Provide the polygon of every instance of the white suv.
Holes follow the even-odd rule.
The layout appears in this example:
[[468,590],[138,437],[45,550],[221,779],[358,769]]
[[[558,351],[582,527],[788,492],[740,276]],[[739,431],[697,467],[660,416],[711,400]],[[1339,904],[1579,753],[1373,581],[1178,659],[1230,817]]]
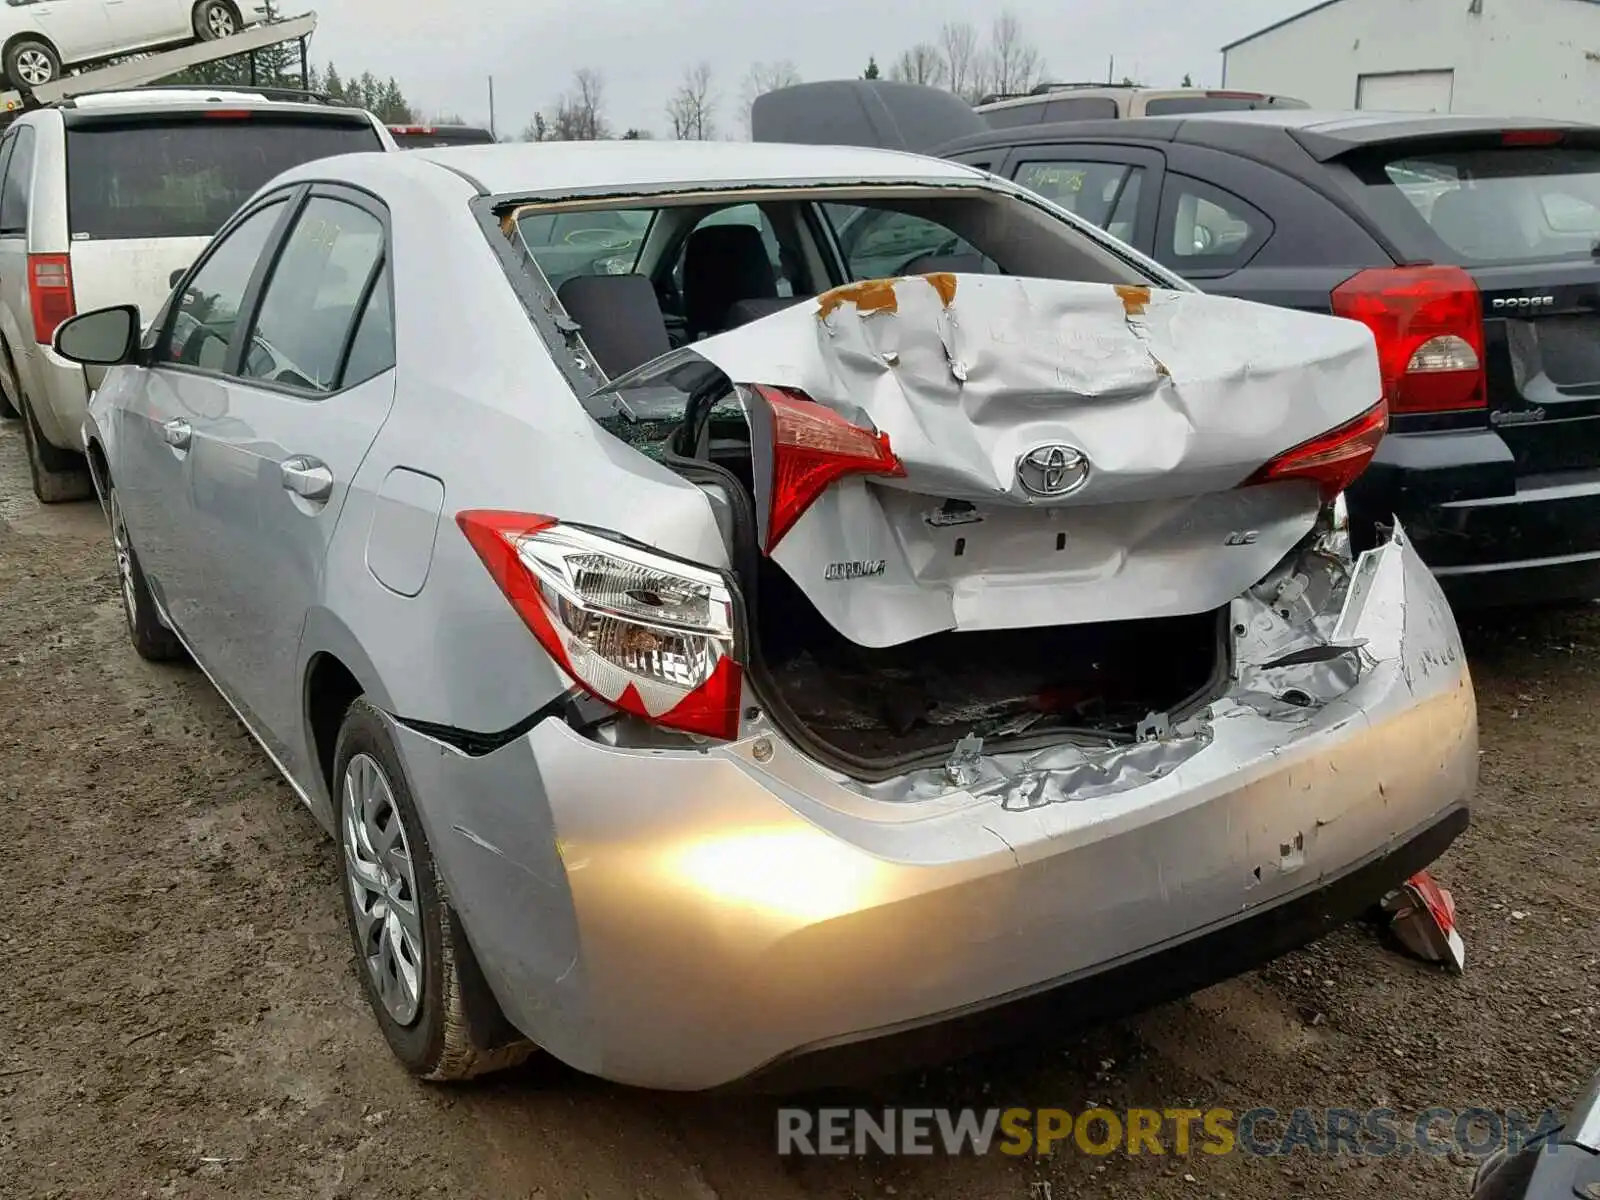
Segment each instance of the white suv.
[[349,151],[393,151],[396,145],[383,124],[365,110],[270,98],[260,92],[169,88],[90,95],[24,114],[0,138],[0,416],[23,418],[34,493],[45,503],[86,498],[93,492],[82,456],[81,423],[95,378],[51,349],[54,329],[75,312],[126,303],[154,313],[168,295],[176,273],[189,266],[219,227],[262,185],[288,167]]

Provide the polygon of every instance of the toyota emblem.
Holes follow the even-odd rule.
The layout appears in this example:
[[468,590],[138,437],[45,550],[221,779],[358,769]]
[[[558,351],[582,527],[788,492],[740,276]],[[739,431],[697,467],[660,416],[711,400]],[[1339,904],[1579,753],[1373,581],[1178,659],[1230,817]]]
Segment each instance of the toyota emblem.
[[1068,495],[1080,489],[1087,481],[1090,471],[1089,460],[1083,452],[1073,447],[1061,444],[1048,444],[1031,449],[1019,457],[1016,468],[1018,481],[1026,492],[1039,497],[1059,497]]

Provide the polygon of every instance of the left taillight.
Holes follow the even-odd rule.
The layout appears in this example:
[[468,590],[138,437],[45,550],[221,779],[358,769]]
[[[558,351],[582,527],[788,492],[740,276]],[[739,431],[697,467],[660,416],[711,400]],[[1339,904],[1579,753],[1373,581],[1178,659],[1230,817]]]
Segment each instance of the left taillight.
[[763,547],[769,554],[817,498],[834,482],[849,475],[904,477],[905,469],[891,448],[887,434],[859,427],[797,390],[754,383],[741,389],[764,406],[771,428],[770,478],[756,480],[758,499],[765,500]]
[[51,345],[57,327],[75,315],[75,301],[70,256],[62,254],[34,254],[28,256],[28,286],[36,341],[42,345]]
[[1359,477],[1369,465],[1388,428],[1387,402],[1381,402],[1350,422],[1303,443],[1268,462],[1250,477],[1243,486],[1291,480],[1304,480],[1318,484],[1324,501],[1331,501]]
[[734,592],[722,574],[627,544],[595,531],[542,516],[494,510],[470,510],[459,513],[456,521],[504,594],[545,651],[581,687],[623,711],[667,728],[726,740],[737,736],[742,673],[736,657],[737,610]]

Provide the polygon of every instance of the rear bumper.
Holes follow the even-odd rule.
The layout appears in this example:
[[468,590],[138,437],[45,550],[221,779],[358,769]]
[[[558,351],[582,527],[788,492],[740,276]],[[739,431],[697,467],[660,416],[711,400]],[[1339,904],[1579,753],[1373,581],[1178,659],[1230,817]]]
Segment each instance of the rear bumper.
[[[1372,657],[1357,683],[1335,699],[1305,707],[1276,703],[1261,690],[1233,692],[1210,708],[1200,746],[1178,754],[1179,732],[1117,752],[1095,787],[1063,788],[1052,770],[997,794],[953,790],[926,800],[878,801],[823,771],[771,732],[695,753],[602,746],[552,718],[490,754],[467,756],[397,722],[394,731],[445,886],[491,987],[512,1023],[577,1069],[623,1082],[686,1091],[724,1086],[813,1053],[943,1024],[1082,981],[1081,1021],[1132,1009],[1154,997],[1124,996],[1118,969],[1169,951],[1169,981],[1181,990],[1255,964],[1370,903],[1450,841],[1477,778],[1474,694],[1454,623],[1436,583],[1411,549],[1399,541],[1369,555],[1353,592],[1351,632]],[[1288,677],[1253,684],[1280,690],[1310,685]],[[1352,880],[1336,906],[1328,898],[1333,880]]]
[[82,425],[86,413],[89,393],[83,368],[60,357],[50,347],[34,345],[23,352],[19,370],[24,376],[24,385],[33,414],[46,440],[60,449],[83,452]]
[[1369,471],[1347,497],[1353,523],[1387,522],[1392,514],[1399,517],[1417,550],[1456,607],[1548,602],[1600,596],[1600,470],[1517,477],[1510,450],[1493,430],[1434,434],[1401,434],[1385,439]]

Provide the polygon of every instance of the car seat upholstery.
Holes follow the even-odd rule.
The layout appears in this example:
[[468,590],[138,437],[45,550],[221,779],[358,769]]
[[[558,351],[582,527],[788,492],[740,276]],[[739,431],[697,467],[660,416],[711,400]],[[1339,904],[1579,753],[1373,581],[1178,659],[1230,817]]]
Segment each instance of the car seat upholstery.
[[801,296],[738,300],[729,307],[725,324],[729,330],[773,314],[808,299]]
[[683,298],[688,333],[692,339],[727,328],[730,306],[739,301],[778,298],[777,279],[759,229],[748,225],[717,225],[697,229],[687,240],[683,268]]
[[557,298],[570,317],[580,325],[582,339],[607,377],[616,377],[670,351],[671,346],[666,323],[655,288],[647,277],[637,274],[618,275],[580,275],[567,279],[557,291]]

